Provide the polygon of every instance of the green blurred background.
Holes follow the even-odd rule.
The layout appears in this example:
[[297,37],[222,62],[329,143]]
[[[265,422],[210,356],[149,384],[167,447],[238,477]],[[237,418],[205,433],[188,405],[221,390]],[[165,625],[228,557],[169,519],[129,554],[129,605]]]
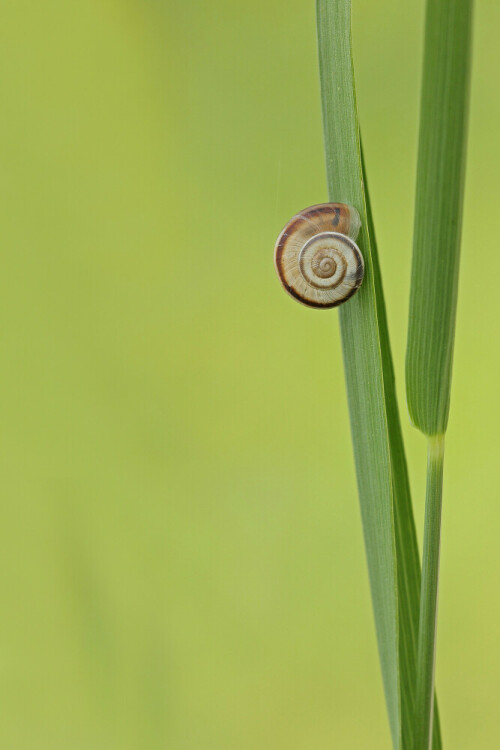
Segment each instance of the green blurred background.
[[[284,295],[271,266],[274,240],[285,221],[300,208],[326,199],[313,1],[258,0],[242,4],[226,0],[3,0],[0,4],[0,191],[1,427],[0,750],[157,750],[312,750],[389,748],[355,483],[336,313],[307,310]],[[499,745],[498,711],[500,586],[498,425],[500,421],[498,332],[500,255],[493,243],[500,186],[499,5],[482,0],[477,7],[470,142],[455,368],[446,468],[437,679],[446,749],[495,748]],[[425,442],[407,423],[403,383],[424,0],[355,0],[354,37],[358,96],[419,531],[423,514]]]

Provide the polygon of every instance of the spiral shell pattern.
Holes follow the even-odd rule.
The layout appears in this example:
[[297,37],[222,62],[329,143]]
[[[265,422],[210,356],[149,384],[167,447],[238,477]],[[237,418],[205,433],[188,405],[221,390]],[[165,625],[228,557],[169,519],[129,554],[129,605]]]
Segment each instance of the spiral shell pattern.
[[302,211],[291,219],[278,237],[275,248],[275,264],[277,272],[284,287],[292,296],[308,306],[320,308],[335,307],[350,298],[360,286],[364,276],[364,263],[362,255],[354,241],[357,237],[361,224],[359,214],[353,207],[338,202],[313,206]]

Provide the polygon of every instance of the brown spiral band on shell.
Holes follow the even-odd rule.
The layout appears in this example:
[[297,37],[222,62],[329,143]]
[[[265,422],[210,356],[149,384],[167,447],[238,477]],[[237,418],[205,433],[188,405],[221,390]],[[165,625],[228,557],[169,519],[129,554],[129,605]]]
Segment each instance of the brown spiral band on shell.
[[292,218],[285,227],[278,238],[275,248],[275,264],[277,272],[284,287],[288,293],[301,302],[311,307],[322,308],[335,307],[349,299],[358,289],[362,281],[364,273],[364,263],[362,255],[355,242],[360,226],[359,214],[353,207],[338,203],[316,205],[304,210]]

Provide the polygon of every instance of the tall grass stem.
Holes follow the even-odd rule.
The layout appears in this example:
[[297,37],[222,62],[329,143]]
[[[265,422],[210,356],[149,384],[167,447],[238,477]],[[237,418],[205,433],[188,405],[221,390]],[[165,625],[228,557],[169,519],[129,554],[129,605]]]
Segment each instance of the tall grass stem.
[[428,456],[422,578],[417,659],[417,679],[414,736],[414,750],[429,750],[431,741],[433,721],[433,705],[437,617],[442,497],[444,449],[444,434],[428,438]]

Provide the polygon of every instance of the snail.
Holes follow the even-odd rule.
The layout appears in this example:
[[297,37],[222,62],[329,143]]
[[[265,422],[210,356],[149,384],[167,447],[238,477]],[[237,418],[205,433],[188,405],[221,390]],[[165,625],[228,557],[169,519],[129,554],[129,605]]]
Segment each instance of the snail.
[[359,248],[355,243],[361,224],[359,215],[355,208],[346,204],[338,203],[326,203],[312,206],[295,215],[285,226],[278,238],[275,247],[275,266],[282,284],[287,292],[305,305],[318,308],[329,308],[337,306],[348,300],[357,290],[362,283],[364,272],[364,260]]

